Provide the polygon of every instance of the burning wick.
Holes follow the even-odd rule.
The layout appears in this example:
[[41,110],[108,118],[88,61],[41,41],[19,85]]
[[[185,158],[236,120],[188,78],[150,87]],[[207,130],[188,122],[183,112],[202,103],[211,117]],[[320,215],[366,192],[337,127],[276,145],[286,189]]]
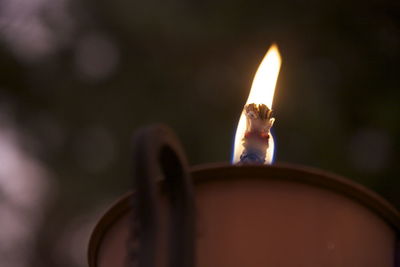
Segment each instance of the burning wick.
[[244,149],[240,157],[240,164],[264,164],[266,159],[266,154],[268,150],[269,146],[270,134],[270,130],[273,124],[274,120],[271,116],[272,111],[266,105],[262,104],[257,105],[253,103],[245,106],[244,111],[246,118],[246,129],[245,134],[242,140]]
[[232,162],[238,164],[271,164],[274,152],[274,142],[270,130],[274,122],[274,118],[272,118],[272,105],[275,87],[281,64],[281,60],[279,51],[276,45],[272,45],[262,61],[255,75],[250,93],[243,110],[238,125],[235,138],[234,153]]

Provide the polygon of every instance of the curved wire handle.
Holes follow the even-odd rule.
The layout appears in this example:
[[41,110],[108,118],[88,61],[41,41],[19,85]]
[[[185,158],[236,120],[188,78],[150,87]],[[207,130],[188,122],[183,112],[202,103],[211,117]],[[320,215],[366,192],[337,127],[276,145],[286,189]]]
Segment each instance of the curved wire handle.
[[167,267],[194,267],[195,222],[194,199],[192,185],[185,155],[179,141],[171,129],[164,125],[156,125],[138,130],[134,138],[134,148],[133,152],[134,166],[133,170],[135,194],[133,196],[133,203],[134,217],[132,227],[132,242],[136,244],[128,251],[129,266],[146,267],[155,267],[157,242],[159,223],[159,203],[157,202],[158,180],[163,180],[170,205],[170,213],[167,259]]

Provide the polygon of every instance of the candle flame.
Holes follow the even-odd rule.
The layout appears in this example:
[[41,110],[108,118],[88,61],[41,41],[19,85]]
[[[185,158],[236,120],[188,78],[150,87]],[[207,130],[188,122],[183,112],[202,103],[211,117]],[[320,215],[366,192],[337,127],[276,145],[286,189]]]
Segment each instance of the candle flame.
[[[245,105],[253,103],[256,104],[265,104],[270,109],[272,109],[272,104],[277,80],[281,64],[281,57],[277,45],[273,44],[270,48],[259,66],[252,83],[252,87]],[[246,116],[242,111],[236,132],[235,138],[233,159],[233,163],[236,163],[240,161],[240,155],[242,154],[243,150],[242,140],[244,136],[246,128]],[[274,150],[274,142],[271,134],[269,145],[265,162],[270,163],[272,162]]]

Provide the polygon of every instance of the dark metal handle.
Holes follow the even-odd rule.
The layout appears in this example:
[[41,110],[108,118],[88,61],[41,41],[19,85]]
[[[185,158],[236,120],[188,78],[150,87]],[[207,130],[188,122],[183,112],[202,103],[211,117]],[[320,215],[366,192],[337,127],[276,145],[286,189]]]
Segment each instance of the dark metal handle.
[[193,191],[187,161],[180,143],[174,133],[165,125],[155,125],[138,131],[134,139],[134,188],[136,192],[133,197],[134,213],[133,231],[138,242],[137,253],[130,258],[134,257],[138,267],[155,267],[155,263],[159,222],[159,205],[157,198],[158,180],[163,179],[170,204],[170,215],[168,243],[168,267],[190,267],[194,266],[195,219]]

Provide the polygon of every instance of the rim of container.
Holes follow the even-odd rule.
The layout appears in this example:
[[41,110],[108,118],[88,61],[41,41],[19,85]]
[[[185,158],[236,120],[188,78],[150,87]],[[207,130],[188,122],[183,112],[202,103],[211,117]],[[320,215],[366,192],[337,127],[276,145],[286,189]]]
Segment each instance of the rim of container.
[[[335,192],[348,197],[359,203],[381,217],[385,221],[394,228],[395,232],[400,232],[400,213],[395,207],[382,197],[373,191],[355,182],[341,176],[315,168],[298,165],[281,163],[270,165],[251,165],[239,166],[226,163],[212,163],[193,166],[190,170],[194,185],[211,181],[239,179],[247,178],[256,179],[283,180],[311,185],[331,190]],[[88,248],[88,259],[89,267],[97,267],[97,253],[105,233],[114,223],[130,209],[130,196],[134,193],[131,191],[122,196],[110,206],[100,218],[90,236]]]

